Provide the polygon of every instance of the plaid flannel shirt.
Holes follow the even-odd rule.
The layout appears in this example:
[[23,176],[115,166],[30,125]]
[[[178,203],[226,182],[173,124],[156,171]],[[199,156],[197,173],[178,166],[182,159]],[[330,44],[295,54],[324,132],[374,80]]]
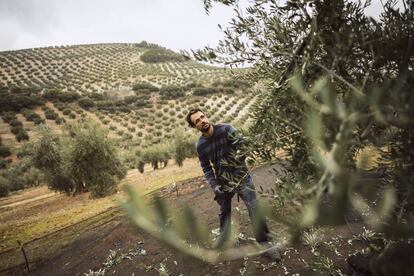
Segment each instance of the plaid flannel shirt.
[[232,153],[236,151],[240,147],[240,143],[235,142],[233,138],[237,130],[230,125],[224,124],[213,125],[214,131],[212,137],[201,136],[196,144],[196,148],[202,169],[210,187],[214,189],[216,185],[221,185],[221,182],[226,180],[222,177],[228,173],[235,176],[240,175],[243,170],[245,176],[248,175],[247,169],[244,165],[244,159],[242,166],[229,166],[227,161],[232,160]]

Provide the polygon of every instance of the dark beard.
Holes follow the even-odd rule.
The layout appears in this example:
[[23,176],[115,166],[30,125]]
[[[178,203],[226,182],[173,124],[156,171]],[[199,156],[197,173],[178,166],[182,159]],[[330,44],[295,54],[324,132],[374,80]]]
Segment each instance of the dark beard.
[[208,132],[211,126],[211,124],[207,124],[208,126],[208,128],[204,128],[204,126],[201,131],[204,135],[204,133],[208,133]]

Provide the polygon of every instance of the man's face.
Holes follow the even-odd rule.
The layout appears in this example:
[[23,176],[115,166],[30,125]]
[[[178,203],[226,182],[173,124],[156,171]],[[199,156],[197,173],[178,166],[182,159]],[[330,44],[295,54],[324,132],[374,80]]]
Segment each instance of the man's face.
[[211,126],[207,117],[201,112],[199,111],[193,114],[192,114],[190,118],[193,123],[198,130],[202,132],[207,132]]

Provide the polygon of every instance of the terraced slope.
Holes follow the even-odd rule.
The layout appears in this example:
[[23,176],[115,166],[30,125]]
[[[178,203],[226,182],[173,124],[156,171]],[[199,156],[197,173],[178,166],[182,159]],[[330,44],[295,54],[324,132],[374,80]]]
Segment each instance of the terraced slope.
[[[0,111],[0,131],[1,145],[10,149],[11,155],[2,157],[0,169],[8,167],[5,163],[15,162],[20,149],[26,141],[32,141],[37,135],[38,125],[47,124],[55,133],[61,133],[63,122],[71,122],[83,118],[97,122],[108,129],[110,137],[118,139],[121,147],[125,150],[126,158],[134,159],[133,155],[138,150],[170,139],[175,129],[180,128],[191,133],[186,124],[184,117],[190,108],[199,107],[207,112],[214,123],[232,123],[239,127],[245,126],[249,121],[249,109],[257,98],[251,87],[241,80],[240,75],[245,73],[245,69],[231,70],[184,60],[176,54],[159,46],[142,42],[135,44],[102,44],[52,47],[0,52],[0,89],[1,97],[17,97],[13,101],[23,101],[20,97],[38,97],[44,102],[27,108],[19,109],[8,109],[7,102],[0,102],[5,109]],[[142,59],[142,55],[146,55],[151,51],[161,51],[173,56],[170,61],[152,62]],[[87,107],[81,104],[81,100],[91,101],[91,106]],[[152,86],[151,89],[136,89],[137,85]],[[63,97],[53,96],[55,92]],[[24,92],[28,89],[35,92]]]
[[0,85],[11,86],[30,86],[58,88],[64,91],[85,92],[103,92],[112,88],[131,87],[135,82],[147,81],[158,86],[170,84],[183,84],[193,81],[207,81],[213,79],[225,78],[227,74],[221,68],[209,66],[189,61],[184,62],[146,63],[140,60],[140,55],[152,48],[142,48],[143,43],[135,44],[102,44],[67,46],[40,48],[0,52]]

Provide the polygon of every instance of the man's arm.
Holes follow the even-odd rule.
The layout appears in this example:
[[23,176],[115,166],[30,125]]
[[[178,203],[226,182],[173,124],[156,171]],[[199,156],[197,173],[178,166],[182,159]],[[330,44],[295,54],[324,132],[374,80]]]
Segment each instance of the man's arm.
[[210,161],[197,150],[198,155],[203,172],[208,182],[209,186],[213,189],[217,186],[217,183],[214,172],[210,163]]

